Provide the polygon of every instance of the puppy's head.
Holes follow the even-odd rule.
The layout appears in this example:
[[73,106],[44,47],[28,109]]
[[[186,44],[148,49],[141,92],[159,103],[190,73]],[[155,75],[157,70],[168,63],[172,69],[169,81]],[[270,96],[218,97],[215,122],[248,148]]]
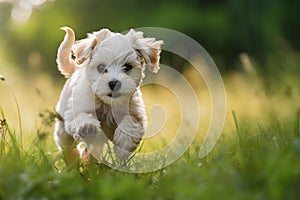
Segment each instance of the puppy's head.
[[90,82],[93,91],[104,103],[109,104],[113,101],[120,101],[125,98],[129,98],[136,90],[136,89],[141,83],[144,74],[143,72],[146,64],[151,72],[156,73],[159,69],[160,47],[164,41],[157,41],[153,38],[144,38],[142,32],[137,32],[132,29],[125,35],[111,32],[107,29],[103,29],[99,31],[89,34],[87,38],[79,41],[73,45],[73,55],[74,53],[76,63],[86,68],[86,73],[87,77]]

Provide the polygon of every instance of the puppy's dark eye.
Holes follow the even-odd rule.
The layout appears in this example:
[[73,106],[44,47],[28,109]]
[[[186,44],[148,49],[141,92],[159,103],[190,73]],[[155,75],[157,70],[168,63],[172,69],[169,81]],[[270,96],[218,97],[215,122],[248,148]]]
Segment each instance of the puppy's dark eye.
[[123,67],[123,71],[125,72],[129,72],[133,67],[129,64],[125,64]]
[[103,64],[99,64],[97,67],[97,71],[100,73],[107,73],[107,70],[105,65]]

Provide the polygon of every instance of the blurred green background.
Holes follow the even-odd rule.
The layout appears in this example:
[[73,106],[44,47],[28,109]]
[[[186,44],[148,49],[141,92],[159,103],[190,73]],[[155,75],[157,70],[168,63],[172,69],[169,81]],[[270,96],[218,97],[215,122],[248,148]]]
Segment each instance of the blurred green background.
[[239,68],[239,55],[244,52],[253,57],[263,71],[268,70],[270,58],[277,54],[281,55],[283,51],[296,51],[300,49],[300,19],[297,14],[300,6],[300,1],[292,0],[190,0],[183,1],[179,0],[168,1],[154,0],[150,1],[132,0],[123,1],[109,0],[0,0],[0,46],[2,58],[14,63],[21,69],[30,73],[38,71],[50,72],[54,77],[58,77],[55,60],[57,48],[63,37],[63,33],[58,28],[62,26],[70,26],[75,30],[78,38],[86,37],[86,33],[106,27],[114,31],[124,31],[130,28],[147,27],[161,27],[173,29],[184,33],[197,40],[211,55],[222,73],[226,73]]
[[[177,30],[197,40],[208,52],[216,63],[224,78],[228,100],[228,110],[233,109],[243,110],[245,106],[241,98],[247,96],[250,87],[254,90],[250,100],[257,99],[262,102],[260,94],[264,93],[268,97],[273,97],[275,93],[289,97],[299,98],[300,94],[298,87],[299,83],[300,43],[300,19],[298,15],[300,1],[292,0],[185,0],[162,1],[154,0],[150,1],[132,0],[123,1],[109,0],[0,0],[0,73],[6,78],[6,82],[16,94],[25,120],[24,124],[31,124],[30,127],[35,127],[35,119],[39,110],[54,107],[65,79],[57,70],[56,61],[57,49],[64,36],[64,32],[58,29],[63,26],[71,26],[75,31],[77,39],[85,38],[87,33],[104,28],[108,28],[116,32],[126,31],[131,28],[148,27],[161,27]],[[162,51],[161,63],[175,68],[185,75],[198,92],[205,90],[206,86],[201,77],[197,76],[186,61],[176,55]],[[4,84],[0,84],[1,97],[0,106],[12,121],[16,118],[10,93]],[[207,91],[207,95],[201,94],[201,99],[210,99]],[[257,105],[248,106],[253,113]],[[209,105],[202,105],[209,110]],[[247,98],[248,105],[250,97]]]
[[[129,0],[125,1],[107,0],[0,0],[0,74],[7,80],[0,82],[0,199],[186,199],[268,199],[299,199],[300,183],[300,81],[299,77],[300,71],[300,18],[298,14],[300,6],[300,0],[191,0],[153,1]],[[170,166],[149,174],[126,174],[100,166],[91,165],[80,169],[80,173],[69,173],[58,152],[53,139],[53,111],[65,79],[58,71],[55,63],[57,49],[65,33],[58,29],[63,26],[70,26],[75,30],[77,39],[85,38],[87,33],[106,27],[117,32],[125,31],[130,28],[149,27],[162,27],[177,30],[197,40],[210,54],[221,72],[226,91],[226,118],[221,136],[213,151],[205,159],[199,159],[198,155],[201,143],[210,125],[213,107],[210,94],[202,77],[186,61],[167,52],[162,52],[162,63],[177,68],[193,87],[199,104],[200,116],[199,129],[193,144],[181,158]],[[142,89],[148,115],[152,105],[162,105],[166,114],[166,124],[155,139],[149,142],[148,147],[158,148],[172,140],[182,122],[180,103],[174,94],[166,88],[148,85]],[[174,79],[166,79],[176,87],[180,87]]]

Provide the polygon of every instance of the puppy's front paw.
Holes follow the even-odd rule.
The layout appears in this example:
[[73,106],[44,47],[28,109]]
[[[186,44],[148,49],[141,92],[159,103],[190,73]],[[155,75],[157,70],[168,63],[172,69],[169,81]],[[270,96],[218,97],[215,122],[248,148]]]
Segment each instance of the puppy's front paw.
[[97,127],[95,125],[91,124],[85,124],[80,127],[79,128],[77,133],[80,137],[84,139],[85,138],[92,136],[94,136],[98,131]]

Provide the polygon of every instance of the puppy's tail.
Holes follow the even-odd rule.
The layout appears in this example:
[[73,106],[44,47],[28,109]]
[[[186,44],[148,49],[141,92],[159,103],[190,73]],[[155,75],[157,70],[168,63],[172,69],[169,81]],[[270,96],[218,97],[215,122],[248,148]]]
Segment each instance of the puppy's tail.
[[57,57],[56,61],[58,65],[58,69],[61,73],[63,75],[67,78],[68,78],[73,74],[75,70],[77,65],[76,64],[72,59],[71,57],[71,53],[72,47],[75,41],[75,36],[74,32],[71,28],[67,27],[62,27],[61,30],[64,30],[66,33],[64,39],[60,45],[58,49]]

